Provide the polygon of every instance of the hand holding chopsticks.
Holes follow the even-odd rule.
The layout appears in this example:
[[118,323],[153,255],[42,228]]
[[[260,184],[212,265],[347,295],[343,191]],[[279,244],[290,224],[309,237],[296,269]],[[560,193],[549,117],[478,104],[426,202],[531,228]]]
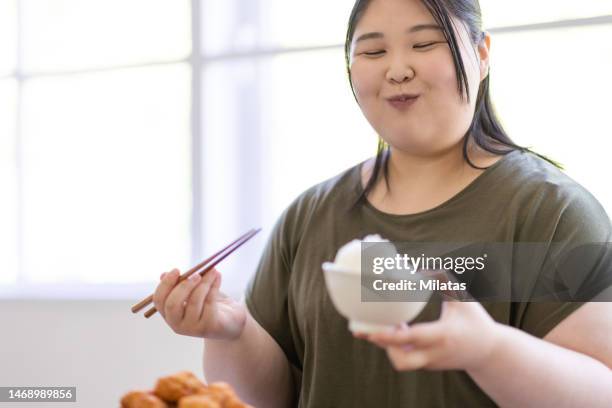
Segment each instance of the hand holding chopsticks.
[[[220,262],[258,233],[262,229],[258,228],[259,229],[252,229],[222,249],[189,270],[179,277],[177,284],[178,283],[188,278],[196,272],[202,276],[207,272],[211,270]],[[131,309],[133,313],[136,313],[153,302],[153,295],[151,295],[134,305]],[[157,310],[154,306],[145,312],[144,316],[148,318],[155,314]]]

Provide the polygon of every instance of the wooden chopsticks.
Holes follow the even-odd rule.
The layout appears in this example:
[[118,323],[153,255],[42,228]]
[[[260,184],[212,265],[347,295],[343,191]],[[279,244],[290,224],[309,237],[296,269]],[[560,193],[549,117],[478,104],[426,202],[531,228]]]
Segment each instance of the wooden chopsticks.
[[[179,282],[183,281],[196,272],[202,276],[207,272],[212,269],[220,262],[249,240],[261,230],[261,228],[257,229],[252,229],[222,249],[203,261],[186,272],[179,277]],[[133,313],[137,313],[153,301],[153,295],[150,295],[136,304],[131,309]],[[145,312],[144,316],[148,318],[155,314],[157,310],[154,306]],[[209,265],[208,263],[212,261]]]

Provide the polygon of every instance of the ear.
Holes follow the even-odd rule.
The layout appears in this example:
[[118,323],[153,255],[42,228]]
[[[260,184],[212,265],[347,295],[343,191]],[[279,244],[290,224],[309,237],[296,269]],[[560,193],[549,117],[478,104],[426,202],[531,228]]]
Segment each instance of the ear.
[[491,37],[489,33],[485,31],[481,40],[478,46],[478,51],[480,63],[480,81],[484,80],[488,75],[489,71],[489,62],[490,62],[489,58]]

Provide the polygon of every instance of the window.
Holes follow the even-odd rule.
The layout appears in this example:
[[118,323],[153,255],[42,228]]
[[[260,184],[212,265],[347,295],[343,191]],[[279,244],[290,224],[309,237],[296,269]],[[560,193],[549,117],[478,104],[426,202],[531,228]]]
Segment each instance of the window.
[[190,166],[188,118],[189,104],[189,68],[183,64],[114,70],[107,72],[31,79],[24,85],[22,138],[23,164],[23,272],[27,281],[51,283],[76,280],[89,283],[126,283],[150,278],[157,265],[187,260],[189,256]]
[[[271,228],[284,208],[304,190],[375,154],[377,138],[353,99],[346,76],[342,44],[353,1],[227,0],[20,0],[0,2],[0,294],[12,296],[113,297],[135,298],[150,293],[160,272],[175,267],[185,270],[252,227],[263,227],[263,233],[222,263],[225,292],[239,297],[259,260]],[[612,48],[605,40],[612,37],[612,4],[600,1],[517,1],[509,3],[481,0],[485,25],[493,33],[491,78],[494,102],[508,132],[520,144],[530,146],[566,165],[568,174],[589,188],[612,214],[612,195],[600,170],[610,147],[606,96],[612,93]]]
[[18,251],[17,238],[19,233],[17,222],[18,206],[17,173],[16,164],[14,159],[16,151],[16,99],[17,92],[16,81],[12,79],[0,80],[0,198],[0,226],[0,272],[0,284],[11,283],[17,281],[18,263]]
[[186,0],[81,1],[77,0],[22,0],[18,2],[2,2],[0,13],[0,51],[3,57],[0,68],[0,102],[1,156],[0,190],[7,199],[1,201],[0,258],[2,289],[4,293],[28,296],[77,296],[84,287],[88,295],[113,296],[104,284],[120,285],[146,282],[149,290],[151,281],[161,266],[188,265],[191,254],[191,136],[190,131],[191,67],[189,61],[191,50],[190,2]]
[[561,163],[569,175],[591,191],[612,215],[612,193],[606,173],[602,169],[607,160],[607,153],[612,146],[610,135],[609,112],[610,108],[609,97],[612,92],[612,81],[608,75],[612,70],[612,45],[608,40],[612,35],[612,24],[498,34],[492,42],[492,64],[491,68],[492,96],[508,133],[519,144],[529,146]]
[[46,72],[54,70],[75,70],[98,67],[117,67],[115,66],[178,60],[187,57],[191,51],[190,30],[190,5],[188,0],[108,0],[104,1],[62,0],[21,0],[23,70],[35,72]]
[[307,47],[334,47],[343,41],[353,1],[349,0],[337,0],[333,1],[323,0],[298,1],[294,0],[253,0],[249,1],[233,0],[204,0],[202,8],[202,49],[205,55],[211,56],[244,53],[250,54],[273,50],[279,51]]
[[16,39],[17,35],[16,18],[16,1],[5,0],[0,3],[0,77],[3,77],[12,74],[16,66],[17,49],[16,51],[17,42]]
[[[612,14],[612,3],[608,1],[596,0],[584,0],[580,1],[570,0],[516,0],[503,4],[496,0],[479,0],[483,17],[484,26],[488,28],[522,26],[532,24],[560,21],[593,18]],[[586,22],[575,22],[579,26]]]
[[16,240],[18,235],[17,216],[18,211],[17,188],[17,172],[15,158],[17,146],[16,134],[17,102],[17,87],[15,79],[11,76],[14,71],[16,63],[16,1],[0,1],[0,284],[14,283],[17,279],[18,263],[18,246]]

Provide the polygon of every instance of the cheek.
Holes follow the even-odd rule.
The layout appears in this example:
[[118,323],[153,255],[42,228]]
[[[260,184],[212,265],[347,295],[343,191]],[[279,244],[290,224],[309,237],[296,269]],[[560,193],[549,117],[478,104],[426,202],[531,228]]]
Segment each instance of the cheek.
[[435,85],[436,100],[445,105],[451,104],[455,104],[459,102],[459,96],[457,92],[457,79],[452,61],[441,61],[440,63],[431,65],[427,72],[428,78],[429,78],[428,83]]
[[366,104],[378,95],[380,91],[380,81],[374,66],[365,66],[365,64],[354,63],[351,69],[351,76],[354,90],[360,105]]
[[449,60],[438,64],[432,65],[428,73],[429,82],[435,88],[432,93],[434,97],[432,102],[438,107],[433,110],[438,116],[442,117],[439,119],[443,121],[453,119],[463,121],[460,117],[469,114],[475,104],[478,85],[474,88],[474,79],[471,71],[471,67],[465,66],[470,92],[470,103],[459,92],[457,77],[453,63],[449,55]]

